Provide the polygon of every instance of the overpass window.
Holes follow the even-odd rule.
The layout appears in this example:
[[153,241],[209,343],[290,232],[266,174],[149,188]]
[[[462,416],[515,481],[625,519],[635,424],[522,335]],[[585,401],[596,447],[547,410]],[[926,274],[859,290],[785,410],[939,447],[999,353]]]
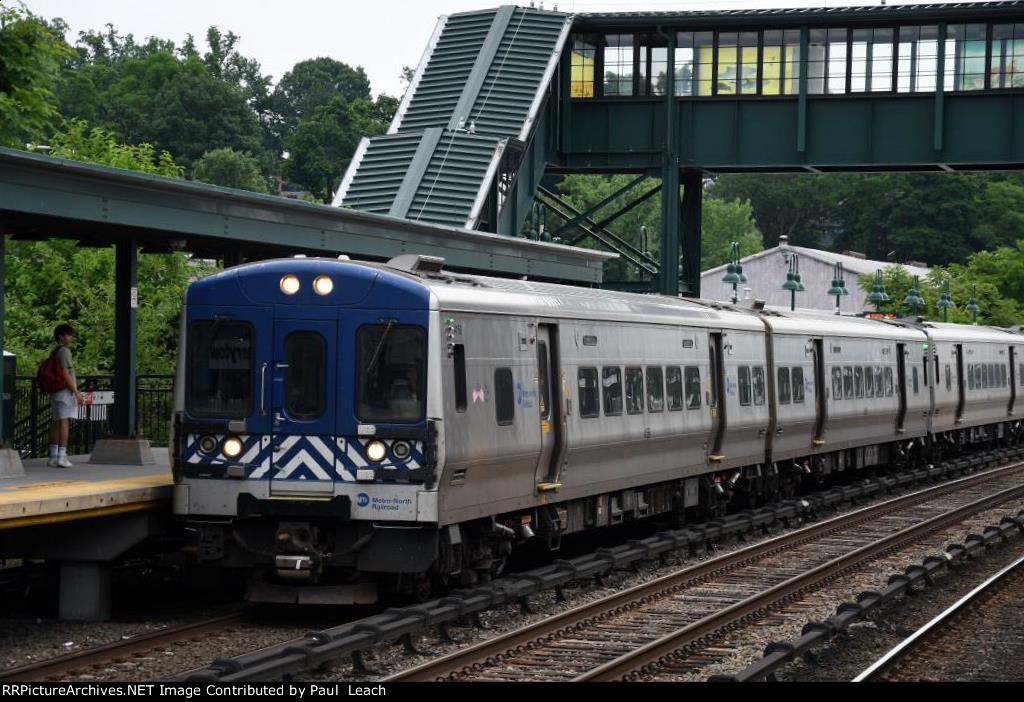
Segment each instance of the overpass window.
[[863,92],[868,89],[868,79],[871,67],[870,54],[872,29],[853,29],[850,47],[851,65],[851,77],[850,88],[851,92]]
[[925,92],[934,92],[936,88],[938,53],[938,26],[915,26],[899,28],[897,91],[902,93]]
[[604,64],[604,71],[603,94],[607,96],[628,96],[633,94],[633,35],[629,34],[607,36],[603,54]]
[[571,98],[594,98],[595,83],[596,45],[579,39],[574,39],[571,57],[570,74]]
[[828,51],[827,64],[827,93],[832,94],[841,94],[847,92],[848,33],[847,29],[831,28],[827,30]]
[[739,93],[747,95],[756,95],[758,90],[758,50],[759,36],[757,32],[744,32],[739,34],[739,63],[737,72],[739,84]]
[[761,74],[763,95],[794,95],[799,93],[800,41],[800,30],[766,30],[764,34],[763,56]]
[[825,90],[825,84],[827,53],[827,29],[811,29],[809,33],[808,58],[808,94],[823,94]]
[[985,90],[986,34],[986,24],[968,24],[966,25],[948,25],[947,30],[947,38],[945,48],[945,89],[955,91]]
[[995,25],[992,29],[991,62],[991,88],[1024,88],[1024,23]]
[[679,96],[691,96],[697,94],[697,72],[696,57],[693,32],[679,32],[677,36],[677,45],[675,50],[674,83],[675,94]]
[[668,69],[667,48],[663,46],[641,46],[639,67],[640,71],[640,93],[648,95],[665,95],[667,91],[667,73]]
[[893,88],[894,30],[890,28],[873,29],[871,53],[871,66],[868,72],[870,79],[869,90],[875,92],[891,92]]
[[720,95],[733,95],[738,93],[738,75],[741,67],[738,52],[738,33],[732,32],[730,33],[719,33],[717,58],[716,93]]

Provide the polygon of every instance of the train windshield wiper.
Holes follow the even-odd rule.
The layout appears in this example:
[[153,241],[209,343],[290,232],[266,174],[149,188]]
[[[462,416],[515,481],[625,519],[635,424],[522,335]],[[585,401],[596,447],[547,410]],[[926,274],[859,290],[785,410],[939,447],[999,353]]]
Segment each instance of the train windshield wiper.
[[379,359],[380,353],[382,349],[391,329],[395,325],[395,320],[389,320],[386,327],[376,348],[370,362],[364,372],[364,377],[368,378],[371,372]]

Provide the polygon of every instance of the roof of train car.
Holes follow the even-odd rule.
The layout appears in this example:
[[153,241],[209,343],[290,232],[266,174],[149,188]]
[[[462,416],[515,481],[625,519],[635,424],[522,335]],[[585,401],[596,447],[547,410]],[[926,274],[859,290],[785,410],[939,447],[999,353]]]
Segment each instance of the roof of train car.
[[767,307],[765,313],[774,331],[779,332],[812,335],[827,335],[847,337],[868,337],[900,340],[925,341],[925,336],[922,330],[914,325],[899,323],[892,323],[869,318],[837,315],[821,311],[807,309],[792,311],[783,308]]
[[1008,343],[1020,343],[1024,341],[1020,336],[1009,330],[996,327],[926,321],[922,324],[936,341],[947,341],[951,340],[981,342]]

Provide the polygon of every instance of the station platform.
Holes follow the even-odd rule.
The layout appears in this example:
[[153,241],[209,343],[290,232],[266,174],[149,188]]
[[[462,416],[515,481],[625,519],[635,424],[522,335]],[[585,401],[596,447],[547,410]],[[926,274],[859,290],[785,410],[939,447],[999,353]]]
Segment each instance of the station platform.
[[25,476],[0,479],[0,530],[12,529],[92,518],[156,508],[171,500],[173,482],[166,450],[153,451],[156,465],[112,465],[90,464],[88,455],[68,457],[74,465],[70,468],[47,467],[45,458],[23,460]]

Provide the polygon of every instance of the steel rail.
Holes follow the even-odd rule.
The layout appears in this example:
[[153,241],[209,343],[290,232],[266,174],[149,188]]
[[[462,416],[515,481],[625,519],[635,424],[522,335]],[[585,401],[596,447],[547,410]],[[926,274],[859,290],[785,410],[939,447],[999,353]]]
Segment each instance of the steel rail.
[[[984,497],[889,535],[816,567],[672,633],[636,649],[578,677],[575,681],[605,681],[629,679],[671,657],[686,647],[729,627],[757,617],[790,602],[796,598],[872,560],[898,550],[929,534],[1010,500],[1024,495],[1024,483]],[[1021,463],[1007,469],[1021,468]]]
[[88,648],[81,651],[0,671],[0,682],[38,682],[76,671],[103,664],[142,652],[150,651],[163,645],[223,631],[225,627],[241,623],[244,619],[243,613],[234,613],[140,635],[129,639]]
[[918,651],[927,644],[927,639],[952,625],[958,617],[967,613],[970,608],[979,606],[979,600],[988,593],[1007,585],[1014,578],[1024,572],[1024,555],[996,573],[972,590],[951,606],[931,620],[881,657],[856,677],[852,682],[867,682],[877,680],[886,673],[896,667],[910,655]]
[[462,650],[388,677],[384,681],[425,681],[449,679],[488,664],[498,662],[511,653],[519,653],[547,639],[627,611],[752,563],[872,521],[885,514],[912,507],[937,497],[988,482],[1024,469],[1024,463],[1018,463],[962,478],[902,496],[784,534],[765,541],[686,568],[575,608]]

